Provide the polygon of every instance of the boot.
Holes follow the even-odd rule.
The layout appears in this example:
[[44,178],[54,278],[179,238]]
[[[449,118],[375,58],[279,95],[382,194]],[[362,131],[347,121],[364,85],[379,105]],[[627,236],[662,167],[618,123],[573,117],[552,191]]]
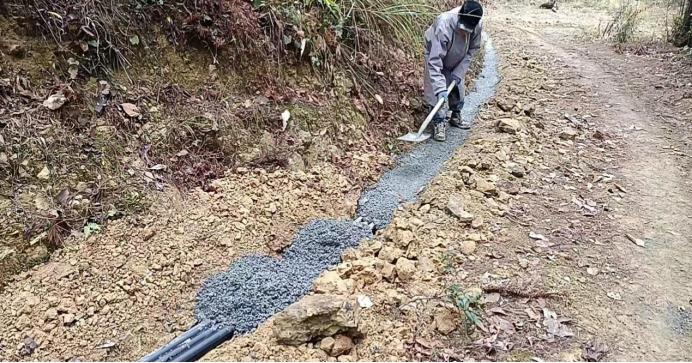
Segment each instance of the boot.
[[439,141],[445,141],[446,139],[446,122],[436,122],[434,125],[433,138],[434,140]]

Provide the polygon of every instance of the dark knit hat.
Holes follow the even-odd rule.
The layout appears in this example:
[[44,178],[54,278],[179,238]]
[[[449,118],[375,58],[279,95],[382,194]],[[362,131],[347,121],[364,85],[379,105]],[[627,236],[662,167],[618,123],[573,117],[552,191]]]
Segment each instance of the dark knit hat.
[[459,13],[459,17],[460,27],[465,28],[469,30],[473,30],[477,26],[481,19],[483,15],[483,10],[482,5],[478,2],[474,0],[466,0],[462,6]]

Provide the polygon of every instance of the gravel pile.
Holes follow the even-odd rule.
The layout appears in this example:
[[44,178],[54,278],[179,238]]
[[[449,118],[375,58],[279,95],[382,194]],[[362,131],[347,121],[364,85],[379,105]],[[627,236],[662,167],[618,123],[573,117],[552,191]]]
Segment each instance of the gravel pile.
[[238,334],[248,332],[268,318],[299,299],[310,291],[313,282],[324,270],[340,262],[341,252],[348,248],[357,246],[361,240],[372,237],[371,229],[362,224],[343,220],[314,220],[297,233],[292,244],[285,252],[280,260],[265,256],[248,256],[237,261],[226,271],[207,280],[198,294],[196,314],[199,321],[213,320],[232,327]]

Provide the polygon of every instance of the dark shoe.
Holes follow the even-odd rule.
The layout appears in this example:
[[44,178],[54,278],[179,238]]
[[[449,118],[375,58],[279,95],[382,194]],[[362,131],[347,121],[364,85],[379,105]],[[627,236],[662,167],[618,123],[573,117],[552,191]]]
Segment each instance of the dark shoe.
[[460,127],[462,121],[461,116],[459,111],[452,111],[451,116],[449,120],[450,125],[454,127]]
[[469,129],[471,125],[470,124],[470,123],[463,120],[461,116],[459,111],[452,111],[452,113],[449,121],[451,126],[463,129]]
[[434,125],[433,139],[437,141],[445,141],[446,139],[446,131],[447,125],[446,127],[446,122],[439,122]]

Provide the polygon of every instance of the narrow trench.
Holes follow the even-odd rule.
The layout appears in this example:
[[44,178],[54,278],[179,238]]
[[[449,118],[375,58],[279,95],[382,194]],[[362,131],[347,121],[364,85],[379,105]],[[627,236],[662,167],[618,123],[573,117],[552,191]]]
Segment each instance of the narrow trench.
[[[236,261],[225,271],[209,278],[203,285],[197,295],[196,315],[198,324],[160,349],[144,357],[141,361],[189,361],[198,359],[217,346],[237,334],[244,334],[253,330],[260,324],[310,292],[314,280],[324,271],[340,262],[342,252],[348,248],[357,247],[361,241],[372,237],[391,222],[395,210],[403,203],[412,201],[442,168],[443,164],[465,140],[468,131],[451,128],[446,142],[428,142],[418,145],[410,152],[398,158],[393,168],[384,174],[376,184],[364,192],[359,199],[355,220],[313,220],[297,232],[292,243],[279,259],[263,255],[250,255]],[[466,96],[462,116],[465,120],[473,121],[481,106],[492,96],[499,81],[496,54],[491,41],[486,34],[484,46],[484,61],[481,73],[476,81],[474,91]]]

